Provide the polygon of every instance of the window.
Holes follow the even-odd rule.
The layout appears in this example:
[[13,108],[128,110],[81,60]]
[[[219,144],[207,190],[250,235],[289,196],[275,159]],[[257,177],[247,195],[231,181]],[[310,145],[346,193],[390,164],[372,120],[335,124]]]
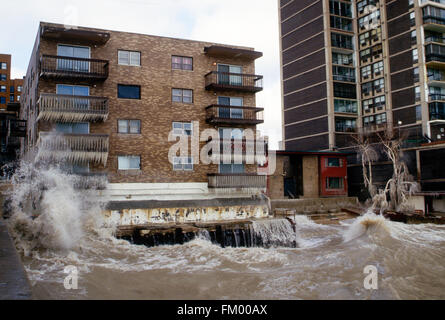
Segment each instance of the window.
[[5,74],[0,74],[0,81],[7,81],[7,75]]
[[0,104],[6,104],[6,98],[4,97],[0,97]]
[[15,91],[15,90],[14,86],[10,86],[10,93],[14,93]]
[[141,87],[136,85],[124,85],[118,84],[118,98],[129,99],[141,99]]
[[70,133],[79,134],[88,134],[89,132],[89,123],[82,123],[78,122],[80,123],[56,123],[56,132],[63,133],[67,133],[72,134]]
[[[63,57],[75,58],[90,59],[90,47],[71,46],[63,45],[58,45],[57,50],[57,55]],[[72,71],[81,72],[88,72],[90,69],[90,62],[86,60],[80,60],[57,58],[57,69],[60,70]],[[31,71],[32,77],[35,74]]]
[[172,56],[172,69],[185,70],[193,70],[193,58],[189,57],[176,56]]
[[118,120],[118,133],[133,134],[140,134],[141,132],[141,121],[139,120]]
[[22,86],[17,86],[17,92],[21,92],[22,90]]
[[19,103],[20,100],[20,96],[21,95],[17,96],[17,100]]
[[380,78],[382,79],[375,80],[373,84],[375,92],[378,93],[382,92],[384,88],[384,78]]
[[226,164],[222,163],[220,164],[219,165],[219,173],[222,174],[241,174],[245,172],[245,169],[244,164]]
[[375,116],[375,120],[377,125],[386,123],[387,122],[386,113],[381,113],[383,114],[379,114]]
[[343,167],[343,160],[339,158],[326,158],[325,161],[325,166],[328,167]]
[[416,49],[415,48],[412,52],[413,62],[414,64],[418,62],[418,50]]
[[173,157],[173,170],[178,171],[193,171],[193,157]]
[[137,51],[130,51],[118,50],[118,64],[121,65],[140,66],[141,64],[141,53]]
[[419,68],[417,67],[413,69],[413,76],[414,82],[419,82]]
[[326,180],[326,189],[343,189],[343,178],[339,177],[327,177]]
[[371,65],[367,66],[366,66],[362,68],[361,67],[362,78],[364,79],[368,79],[370,77],[371,73]]
[[421,94],[420,87],[418,86],[416,87],[415,88],[415,99],[416,101],[420,101],[421,99]]
[[6,86],[5,85],[1,85],[0,88],[0,92],[6,92]]
[[353,63],[353,58],[352,54],[345,54],[333,52],[332,54],[333,64],[342,65],[352,65]]
[[352,100],[345,100],[335,99],[334,102],[334,108],[335,112],[350,113],[357,113],[357,102]]
[[416,121],[418,121],[422,120],[422,116],[421,107],[422,106],[418,105],[415,107],[416,113]]
[[7,68],[7,63],[3,62],[2,63],[1,61],[0,66],[2,70],[6,70]]
[[335,1],[331,0],[329,4],[330,12],[330,13],[335,15],[348,17],[352,17],[352,15],[351,4],[348,4],[343,2]]
[[[56,86],[56,90],[57,94],[66,95],[85,96],[89,96],[89,87],[85,86],[78,86],[61,84],[57,84]],[[85,99],[81,99],[79,100],[83,100]]]
[[415,26],[416,23],[415,18],[415,12],[411,12],[409,17],[410,19],[410,24],[411,26]]
[[378,76],[382,74],[384,69],[384,66],[383,61],[379,61],[381,62],[374,63],[373,66],[373,71],[375,76]]
[[413,30],[411,33],[411,44],[414,45],[417,43],[417,35],[416,30]]
[[414,5],[414,0],[408,0],[409,9],[410,7],[411,9]]
[[10,95],[10,102],[14,102],[14,95]]
[[118,170],[140,170],[140,156],[118,156]]
[[184,135],[191,136],[193,131],[193,126],[191,122],[173,122],[172,126],[174,135]]
[[189,104],[193,103],[193,90],[185,89],[172,89],[172,101],[174,102],[189,103]]

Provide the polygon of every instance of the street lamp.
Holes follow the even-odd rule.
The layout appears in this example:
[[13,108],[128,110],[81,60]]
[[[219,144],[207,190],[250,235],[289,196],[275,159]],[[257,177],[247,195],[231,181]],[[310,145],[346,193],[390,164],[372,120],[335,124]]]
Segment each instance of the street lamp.
[[399,139],[400,137],[400,126],[403,124],[402,121],[399,120],[398,123]]

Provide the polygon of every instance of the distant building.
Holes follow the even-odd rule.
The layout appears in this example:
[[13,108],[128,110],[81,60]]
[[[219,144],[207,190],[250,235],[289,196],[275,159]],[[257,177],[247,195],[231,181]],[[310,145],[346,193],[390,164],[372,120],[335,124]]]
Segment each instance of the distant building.
[[268,177],[268,194],[271,199],[296,198],[342,197],[348,196],[347,161],[347,154],[336,152],[310,152],[288,151],[276,151],[276,171]]
[[[423,192],[445,191],[445,170],[438,160],[444,158],[445,145],[445,1],[410,0],[402,1],[356,0],[349,1],[331,0],[279,0],[279,13],[282,81],[283,138],[286,150],[334,150],[350,152],[354,150],[355,136],[360,135],[374,135],[387,130],[404,137],[404,149],[410,171],[420,184]],[[357,157],[348,157],[349,166],[350,189],[356,196],[363,191],[361,168],[357,164]],[[375,181],[383,185],[393,175],[391,166],[382,156]]]
[[[19,116],[20,107],[19,103],[23,85],[23,79],[11,79],[11,55],[5,54],[0,54],[0,178],[7,178],[12,172],[19,154],[20,148],[20,137],[23,137],[26,132],[26,121],[22,121],[18,120]],[[8,163],[8,168],[2,167]]]

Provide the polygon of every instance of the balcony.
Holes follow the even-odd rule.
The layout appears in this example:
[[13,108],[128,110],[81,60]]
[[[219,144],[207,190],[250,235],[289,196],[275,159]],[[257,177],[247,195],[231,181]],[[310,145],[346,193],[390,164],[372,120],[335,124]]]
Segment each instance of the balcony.
[[263,76],[246,74],[213,71],[205,75],[205,90],[222,91],[227,91],[250,92],[255,93],[263,90]]
[[38,120],[66,122],[75,122],[90,121],[94,122],[105,121],[108,116],[108,98],[89,96],[77,96],[42,93],[38,101],[39,111]]
[[208,188],[244,188],[261,189],[265,189],[267,185],[267,178],[265,175],[249,174],[208,174]]
[[424,30],[428,31],[439,32],[444,33],[445,31],[445,19],[444,19],[440,17],[429,15],[424,15],[423,18]]
[[77,58],[59,56],[43,55],[40,60],[40,77],[47,79],[71,79],[89,81],[105,81],[108,77],[109,62],[105,60]]
[[429,110],[430,120],[445,120],[445,102],[432,102],[434,103],[429,103]]
[[441,94],[430,94],[429,96],[429,100],[432,101],[445,101],[445,95]]
[[266,162],[266,158],[268,154],[268,143],[267,141],[244,139],[220,139],[216,140],[209,140],[208,144],[213,146],[209,153],[210,156],[219,155],[212,152],[214,149],[217,154],[218,152],[221,160],[225,162],[225,157],[227,157],[227,161],[231,160],[246,164],[246,163],[251,164],[255,163],[262,164]]
[[41,35],[44,39],[60,41],[62,39],[68,41],[82,42],[86,44],[100,45],[104,45],[109,41],[110,37],[110,33],[102,31],[90,29],[78,28],[80,27],[72,28],[66,27],[62,25],[50,24],[52,25],[43,23],[41,27]]
[[50,132],[40,132],[39,136],[40,156],[41,158],[59,161],[62,160],[75,163],[84,163],[91,162],[99,164],[106,165],[109,148],[109,136],[105,134],[73,134]]
[[263,108],[249,107],[239,107],[219,105],[211,105],[206,108],[206,119],[207,123],[214,124],[249,124],[254,125],[264,123],[262,111],[264,110]]

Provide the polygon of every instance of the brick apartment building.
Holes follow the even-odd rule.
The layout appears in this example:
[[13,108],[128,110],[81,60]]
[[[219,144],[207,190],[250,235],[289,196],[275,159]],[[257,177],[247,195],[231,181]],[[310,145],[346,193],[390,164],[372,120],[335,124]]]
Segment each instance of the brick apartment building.
[[[328,150],[353,151],[354,137],[358,134],[370,135],[389,130],[406,137],[404,142],[405,152],[411,172],[420,183],[424,192],[445,191],[445,171],[438,161],[435,166],[433,159],[444,158],[445,151],[445,0],[409,0],[278,0],[279,8],[282,81],[283,138],[286,150]],[[359,166],[355,166],[356,157],[349,157],[350,190],[359,190],[361,177]],[[391,166],[382,159],[377,179],[384,184],[392,174]]]
[[[256,107],[255,93],[262,90],[262,76],[255,75],[255,60],[263,55],[249,48],[131,33],[80,27],[66,28],[62,25],[41,22],[25,79],[21,103],[21,118],[27,121],[27,136],[24,140],[22,153],[26,153],[42,143],[50,150],[43,156],[63,158],[69,162],[69,169],[81,174],[106,174],[112,190],[137,197],[141,194],[203,194],[222,189],[226,193],[233,192],[239,196],[265,191],[266,178],[257,174],[257,164],[211,164],[193,163],[197,159],[174,157],[174,165],[168,161],[169,148],[175,143],[167,140],[172,129],[176,135],[190,135],[198,128],[193,126],[194,120],[199,123],[199,131],[212,128],[236,140],[244,129],[256,130],[256,125],[263,122],[262,108]],[[200,142],[201,148],[207,142]],[[49,135],[55,136],[47,141]]]

